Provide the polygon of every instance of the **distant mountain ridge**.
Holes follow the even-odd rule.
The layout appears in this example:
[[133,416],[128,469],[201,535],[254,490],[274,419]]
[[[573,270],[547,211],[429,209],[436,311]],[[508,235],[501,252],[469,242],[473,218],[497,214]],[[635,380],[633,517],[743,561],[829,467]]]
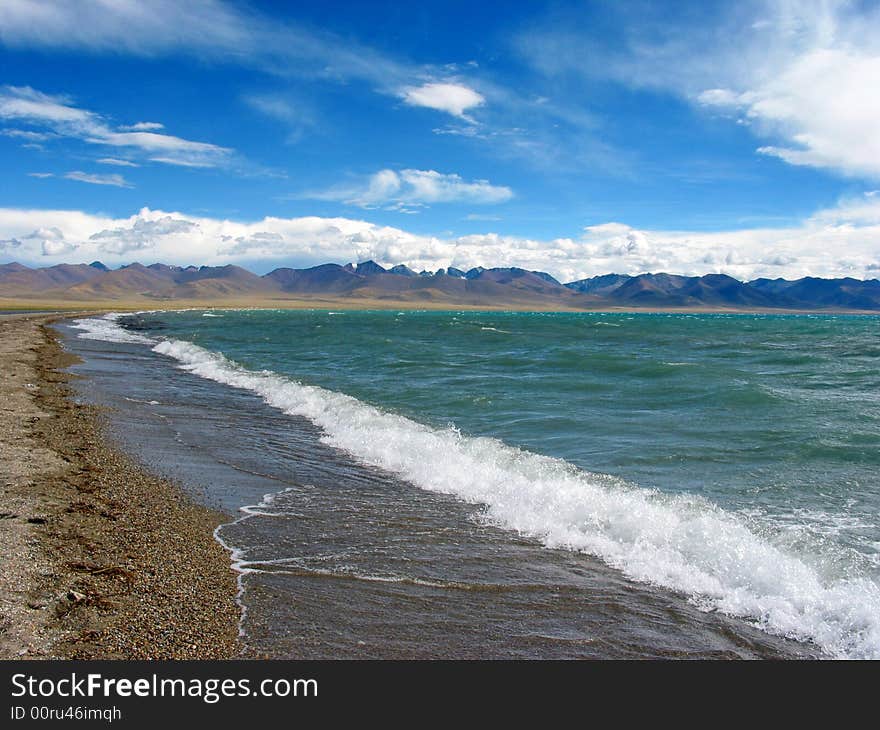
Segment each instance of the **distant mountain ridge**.
[[606,274],[563,284],[549,274],[515,267],[473,268],[467,271],[455,268],[416,272],[402,263],[388,269],[373,261],[342,265],[329,263],[302,269],[281,267],[261,276],[236,265],[185,267],[156,263],[146,266],[136,262],[113,270],[98,261],[88,264],[62,264],[36,269],[16,263],[0,265],[0,299],[85,303],[92,301],[188,301],[217,303],[247,300],[269,301],[338,299],[442,305],[527,307],[576,309],[617,308],[674,308],[840,310],[880,311],[880,280],[828,279],[809,277],[793,280],[760,278],[746,283],[724,274],[686,276],[663,273],[634,275]]

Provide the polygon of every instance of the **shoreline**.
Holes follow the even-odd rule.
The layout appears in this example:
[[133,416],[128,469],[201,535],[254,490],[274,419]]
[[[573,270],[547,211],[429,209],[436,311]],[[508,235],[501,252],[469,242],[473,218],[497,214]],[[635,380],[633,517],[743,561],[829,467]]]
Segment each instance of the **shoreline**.
[[89,311],[132,313],[142,311],[219,310],[282,310],[417,311],[455,312],[459,311],[497,313],[514,312],[618,314],[721,314],[744,315],[841,315],[880,316],[880,310],[836,308],[728,307],[718,306],[664,307],[601,306],[591,307],[539,306],[532,304],[482,304],[442,301],[417,302],[408,300],[372,299],[318,297],[302,299],[281,299],[177,300],[85,300],[81,302],[0,298],[0,313],[55,313],[62,317]]
[[0,659],[219,659],[240,656],[238,629],[241,609],[236,601],[238,584],[227,552],[213,536],[214,529],[230,517],[192,502],[173,482],[152,475],[113,445],[101,409],[73,402],[70,380],[77,377],[63,371],[76,359],[64,351],[49,324],[65,315],[9,315],[0,318],[0,462],[4,475],[0,513],[0,542],[5,564],[0,579]]

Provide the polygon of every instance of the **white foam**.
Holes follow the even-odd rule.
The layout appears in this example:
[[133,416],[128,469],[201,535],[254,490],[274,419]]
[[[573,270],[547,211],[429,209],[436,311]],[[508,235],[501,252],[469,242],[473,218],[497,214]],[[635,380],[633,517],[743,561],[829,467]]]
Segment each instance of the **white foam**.
[[275,516],[267,511],[274,503],[277,498],[294,488],[287,488],[278,493],[266,494],[258,504],[245,506],[240,509],[243,516],[230,523],[225,523],[217,526],[213,532],[213,537],[230,555],[231,568],[237,573],[236,579],[237,585],[236,602],[240,610],[238,626],[238,635],[241,640],[246,638],[245,626],[247,617],[247,606],[243,599],[245,590],[244,577],[247,573],[259,572],[257,568],[252,568],[250,561],[246,560],[244,551],[228,543],[221,535],[221,530],[257,516]]
[[243,576],[249,572],[243,565],[243,555],[241,551],[228,543],[221,537],[220,532],[226,525],[222,524],[216,527],[213,532],[213,537],[223,548],[229,552],[232,569],[237,573],[236,578],[237,591],[236,592],[236,602],[239,608],[238,635],[240,639],[246,638],[245,624],[247,613],[247,607],[243,600],[244,590]]
[[125,314],[121,313],[109,313],[99,318],[89,318],[74,320],[71,327],[82,331],[78,336],[83,339],[89,339],[125,343],[154,344],[156,340],[127,330],[118,324],[117,320]]
[[268,404],[287,413],[308,418],[323,429],[325,442],[344,450],[362,462],[384,468],[426,490],[443,492],[486,507],[485,520],[539,539],[548,547],[576,550],[598,556],[633,579],[683,592],[699,607],[745,618],[773,633],[814,642],[834,657],[880,658],[880,587],[867,576],[858,574],[829,577],[805,555],[796,553],[749,528],[743,519],[701,499],[680,495],[667,495],[580,470],[565,462],[513,448],[495,439],[464,437],[454,428],[438,430],[380,410],[346,395],[293,381],[268,371],[247,371],[226,358],[187,342],[171,340],[158,343],[153,350],[178,360],[181,367],[199,376],[259,394]]

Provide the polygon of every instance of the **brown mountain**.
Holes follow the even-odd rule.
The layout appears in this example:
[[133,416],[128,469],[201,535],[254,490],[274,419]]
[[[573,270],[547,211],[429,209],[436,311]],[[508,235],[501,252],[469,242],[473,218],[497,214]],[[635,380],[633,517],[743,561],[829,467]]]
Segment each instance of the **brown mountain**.
[[26,294],[33,291],[40,292],[58,288],[63,289],[82,282],[101,276],[104,272],[100,269],[92,265],[80,264],[75,265],[61,264],[49,267],[33,269],[17,263],[0,265],[0,291]]
[[274,282],[281,291],[291,293],[346,293],[357,287],[367,277],[358,274],[349,267],[345,267],[334,264],[326,264],[304,269],[278,268],[261,278]]
[[4,305],[41,301],[55,305],[117,302],[148,305],[157,301],[217,304],[228,302],[275,305],[286,302],[324,303],[347,299],[354,303],[381,302],[431,306],[461,306],[557,309],[638,308],[793,309],[880,310],[880,280],[804,278],[796,281],[761,279],[746,283],[721,274],[690,277],[663,273],[631,275],[607,274],[562,285],[547,273],[516,268],[474,268],[466,272],[456,268],[417,273],[403,264],[388,269],[370,260],[354,265],[327,264],[303,269],[279,268],[261,277],[237,265],[184,267],[155,263],[148,266],[136,263],[111,270],[99,263],[32,268],[16,263],[0,265],[0,298]]
[[118,269],[105,271],[102,275],[77,284],[62,291],[46,292],[52,294],[69,296],[78,300],[101,299],[125,299],[133,296],[151,299],[208,299],[267,293],[273,289],[270,283],[258,276],[238,266],[206,267],[177,267],[160,264],[147,266],[135,263]]

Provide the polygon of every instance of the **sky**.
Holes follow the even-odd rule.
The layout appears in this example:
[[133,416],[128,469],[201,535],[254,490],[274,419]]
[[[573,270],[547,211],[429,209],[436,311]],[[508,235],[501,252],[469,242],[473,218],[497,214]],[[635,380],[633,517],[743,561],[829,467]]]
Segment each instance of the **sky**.
[[875,2],[748,0],[736,3],[616,1],[568,2],[224,2],[220,0],[1,0],[0,13],[0,263],[16,261],[33,266],[100,261],[112,267],[134,262],[208,265],[239,264],[262,274],[276,267],[373,260],[415,268],[516,266],[544,270],[565,281],[606,273],[724,273],[739,277],[880,276],[880,6]]

